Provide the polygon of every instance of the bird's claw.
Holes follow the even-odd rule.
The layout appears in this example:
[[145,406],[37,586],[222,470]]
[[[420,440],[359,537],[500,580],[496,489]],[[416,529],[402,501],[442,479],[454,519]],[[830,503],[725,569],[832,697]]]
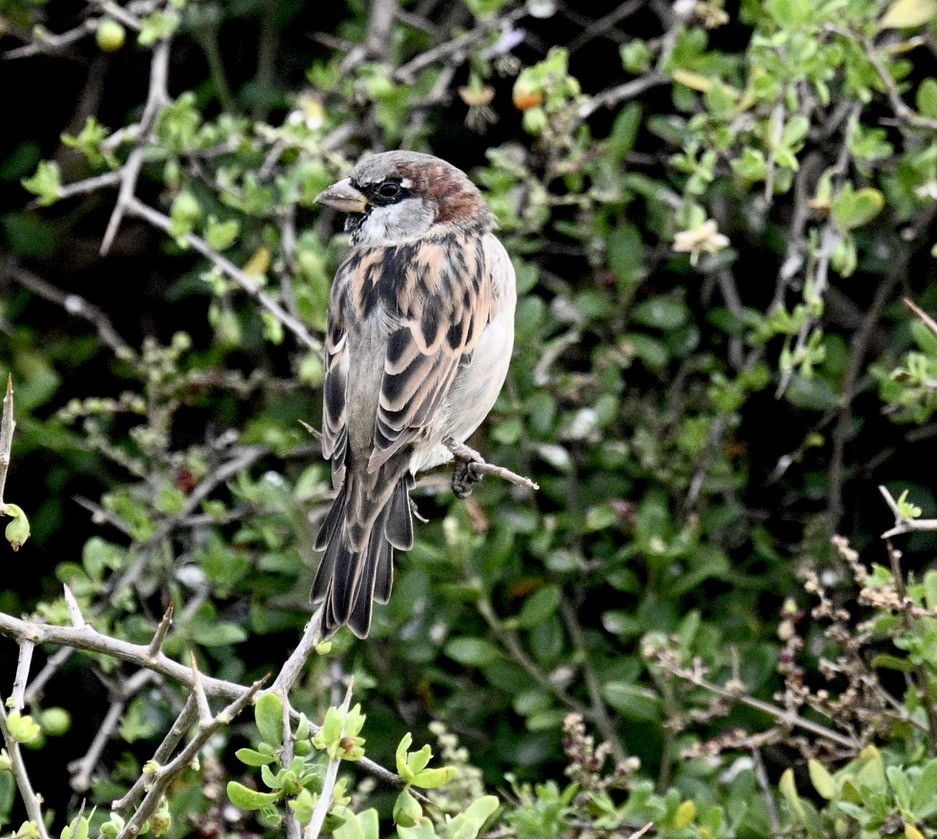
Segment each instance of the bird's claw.
[[456,466],[452,480],[452,489],[457,498],[464,499],[470,496],[475,484],[481,481],[484,477],[482,473],[478,471],[476,462],[472,461],[459,461]]

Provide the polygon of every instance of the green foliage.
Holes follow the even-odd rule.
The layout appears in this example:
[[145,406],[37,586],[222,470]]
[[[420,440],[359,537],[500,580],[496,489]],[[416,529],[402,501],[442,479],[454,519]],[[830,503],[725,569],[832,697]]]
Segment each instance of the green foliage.
[[[263,693],[252,718],[216,731],[198,766],[182,770],[146,822],[152,835],[283,834],[287,818],[308,826],[327,791],[327,827],[337,839],[468,839],[504,828],[520,839],[640,832],[672,839],[934,835],[937,577],[927,536],[932,508],[932,423],[937,407],[937,298],[930,283],[937,174],[937,80],[931,77],[934,0],[744,0],[740,3],[649,4],[612,26],[586,4],[468,0],[441,4],[421,23],[421,4],[405,4],[384,30],[363,1],[305,16],[301,4],[154,4],[118,22],[93,3],[65,46],[87,47],[134,84],[160,76],[159,51],[169,46],[168,85],[85,97],[76,123],[74,90],[54,114],[51,141],[25,117],[11,121],[12,152],[0,164],[0,182],[21,192],[20,206],[3,217],[2,359],[17,384],[17,428],[7,485],[6,538],[28,561],[49,558],[32,591],[0,591],[1,611],[68,628],[79,611],[96,632],[146,649],[171,602],[173,622],[160,650],[217,678],[245,685],[280,666],[308,620],[314,534],[331,497],[331,477],[302,421],[317,425],[323,377],[321,350],[331,278],[348,248],[314,198],[369,147],[430,150],[466,168],[495,213],[518,276],[517,342],[506,389],[474,444],[490,460],[538,481],[534,495],[489,477],[463,505],[436,474],[414,496],[423,516],[412,552],[398,558],[394,595],[363,645],[344,632],[318,648],[288,698]],[[123,696],[132,668],[100,653],[76,653],[62,669],[96,668],[123,711],[87,799],[108,806],[160,766],[148,762],[186,700],[173,678]],[[61,62],[55,4],[0,0],[0,31],[33,51],[15,61]],[[9,714],[10,739],[48,760],[46,737],[81,735],[76,706],[31,707]],[[839,532],[870,554],[882,512],[874,483],[900,483],[894,540],[914,530],[903,559],[865,569]],[[122,834],[133,808],[78,815],[61,804],[54,815],[63,836]],[[119,194],[121,210],[113,257],[72,271],[68,259],[95,252]],[[0,823],[20,819],[9,750],[0,753]],[[364,784],[365,753],[397,774],[402,789]],[[332,693],[353,672],[357,706],[341,708]],[[437,735],[440,766],[426,743],[425,727]],[[93,517],[76,525],[75,494]],[[223,789],[240,821],[225,823]],[[896,303],[902,294],[921,304],[909,314]],[[511,787],[503,802],[484,792]],[[14,836],[39,835],[27,821]]]

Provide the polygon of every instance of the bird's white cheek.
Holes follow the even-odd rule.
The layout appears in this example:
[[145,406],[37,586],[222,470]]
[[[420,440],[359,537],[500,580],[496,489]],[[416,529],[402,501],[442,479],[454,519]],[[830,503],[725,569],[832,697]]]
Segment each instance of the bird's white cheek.
[[411,241],[424,235],[433,222],[434,214],[431,208],[422,201],[410,199],[400,203],[383,207],[373,207],[361,227],[357,239],[357,244],[363,246],[376,246]]

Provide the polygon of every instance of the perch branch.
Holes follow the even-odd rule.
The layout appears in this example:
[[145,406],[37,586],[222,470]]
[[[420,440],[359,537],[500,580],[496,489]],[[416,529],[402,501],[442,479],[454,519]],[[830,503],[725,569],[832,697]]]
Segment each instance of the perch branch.
[[444,439],[443,444],[456,458],[473,464],[477,472],[481,474],[494,476],[513,484],[525,487],[535,491],[539,489],[539,485],[529,478],[515,473],[503,467],[488,463],[482,458],[480,454],[463,443],[458,442],[451,437]]

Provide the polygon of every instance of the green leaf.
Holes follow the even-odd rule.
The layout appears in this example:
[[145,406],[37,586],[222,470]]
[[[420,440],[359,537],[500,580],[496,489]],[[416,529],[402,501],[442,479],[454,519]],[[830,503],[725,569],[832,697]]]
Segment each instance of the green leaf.
[[151,46],[159,40],[165,39],[174,32],[179,25],[181,19],[179,13],[171,10],[158,10],[143,19],[138,37],[138,41],[141,46]]
[[21,183],[24,188],[38,196],[38,203],[42,206],[52,205],[61,195],[61,180],[60,171],[57,163],[53,161],[40,161],[36,171],[31,177],[22,179]]
[[295,799],[288,801],[288,806],[292,809],[294,814],[301,825],[305,825],[311,820],[315,806],[315,802],[311,792],[307,789],[303,788],[296,797]]
[[372,808],[357,814],[342,806],[334,809],[333,814],[345,819],[340,826],[333,828],[332,835],[333,839],[379,839],[379,823],[377,811]]
[[631,315],[633,321],[643,326],[663,330],[673,330],[685,324],[690,316],[686,305],[682,301],[669,296],[658,296],[646,300],[634,309]]
[[406,827],[398,826],[397,833],[398,839],[439,839],[438,835],[435,831],[429,819],[425,818],[415,827]]
[[237,750],[235,754],[238,759],[247,766],[258,767],[272,763],[276,758],[272,755],[267,755],[255,750],[247,748],[242,748]]
[[[607,141],[607,146],[611,160],[622,161],[631,152],[635,144],[642,120],[642,108],[636,103],[630,103],[623,108],[614,121],[610,135]],[[637,41],[633,43],[643,43]]]
[[222,251],[230,247],[236,240],[240,231],[240,223],[235,219],[220,221],[213,215],[208,217],[205,232],[205,238],[208,244],[217,251]]
[[921,83],[918,88],[916,95],[916,104],[917,108],[921,113],[930,118],[937,118],[937,79],[931,78],[926,78]]
[[560,587],[556,585],[549,585],[537,591],[527,598],[518,617],[518,625],[525,629],[531,629],[539,625],[557,610],[561,602],[562,594]]
[[227,794],[230,801],[238,808],[250,811],[258,810],[279,800],[282,793],[266,793],[251,789],[236,781],[230,781],[227,785]]
[[475,801],[462,813],[454,817],[448,824],[447,839],[475,839],[488,819],[495,813],[501,803],[495,796],[482,796]]
[[411,781],[412,785],[424,789],[436,789],[449,783],[455,778],[457,771],[455,767],[447,766],[430,769],[425,769],[415,774]]
[[808,762],[808,769],[812,784],[818,793],[826,800],[834,800],[837,791],[835,782],[829,771],[818,761],[811,758]]
[[283,703],[279,696],[271,692],[267,692],[257,702],[254,709],[255,721],[262,740],[274,746],[282,745],[284,725]]
[[423,817],[422,807],[407,787],[397,797],[393,810],[393,819],[395,824],[404,827],[414,827],[418,825]]
[[781,28],[788,29],[797,28],[809,20],[814,7],[813,0],[766,0],[765,8],[768,13]]
[[883,208],[885,202],[883,194],[879,190],[869,187],[864,188],[854,191],[848,183],[833,201],[831,210],[833,219],[841,229],[847,231],[865,225],[879,214]]
[[14,740],[19,743],[26,744],[33,742],[39,738],[41,734],[41,727],[28,715],[24,715],[19,711],[12,711],[7,718],[7,725]]
[[659,697],[650,689],[621,681],[611,681],[603,685],[602,694],[606,702],[628,719],[658,722],[661,717],[661,706]]
[[499,647],[486,639],[469,637],[451,639],[445,646],[445,653],[454,660],[466,666],[480,667],[490,663],[500,658],[501,654]]
[[793,770],[789,768],[783,772],[779,782],[779,788],[789,807],[799,821],[803,822],[807,819],[807,814],[798,794],[796,787]]

